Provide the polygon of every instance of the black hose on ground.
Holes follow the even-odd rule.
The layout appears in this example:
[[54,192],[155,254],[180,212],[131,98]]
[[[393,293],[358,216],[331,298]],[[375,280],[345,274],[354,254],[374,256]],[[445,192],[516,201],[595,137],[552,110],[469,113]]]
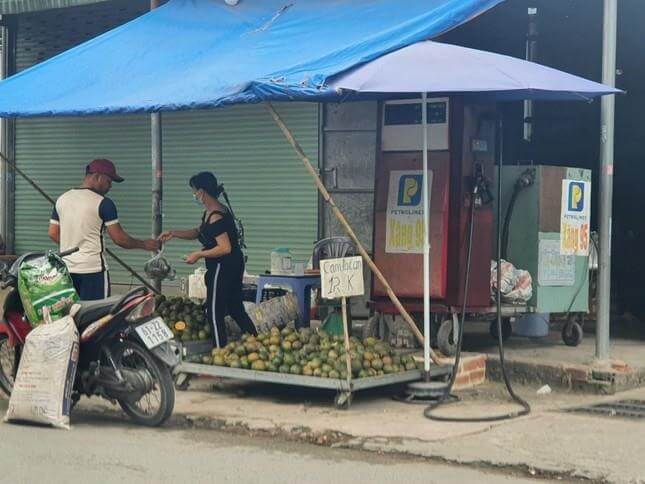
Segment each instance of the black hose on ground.
[[[469,289],[473,236],[475,201],[479,187],[475,186],[473,192],[470,210],[468,240],[464,295],[455,362],[450,379],[440,399],[427,407],[424,411],[424,416],[431,420],[447,422],[489,422],[506,420],[528,415],[531,410],[531,406],[514,392],[506,371],[503,344],[501,298],[501,254],[502,236],[501,225],[497,223],[497,284],[496,297],[498,340],[498,346],[500,358],[501,373],[507,390],[512,400],[523,408],[517,411],[499,415],[480,417],[465,417],[461,418],[440,416],[433,414],[434,410],[449,400],[454,401],[459,400],[451,394],[459,367],[463,338],[463,330],[465,321],[466,305]],[[497,220],[501,220],[502,170],[503,160],[502,155],[503,137],[500,119],[498,132],[500,137],[498,157],[498,189]]]

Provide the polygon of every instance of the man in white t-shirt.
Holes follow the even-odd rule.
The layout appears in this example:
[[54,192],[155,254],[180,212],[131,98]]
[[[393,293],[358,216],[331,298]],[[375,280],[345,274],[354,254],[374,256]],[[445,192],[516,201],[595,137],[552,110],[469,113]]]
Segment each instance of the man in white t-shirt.
[[105,260],[105,251],[103,234],[106,229],[114,243],[125,249],[138,249],[154,251],[160,247],[156,240],[139,240],[128,235],[120,225],[116,207],[113,201],[105,196],[110,190],[113,182],[120,183],[124,181],[117,173],[113,163],[106,159],[96,159],[86,166],[86,175],[81,186],[68,191],[59,197],[55,205],[50,222],[49,231],[50,238],[59,245],[61,252],[78,247],[79,251],[65,258],[75,286],[81,300],[94,300],[106,298],[110,293],[110,287],[108,270]]

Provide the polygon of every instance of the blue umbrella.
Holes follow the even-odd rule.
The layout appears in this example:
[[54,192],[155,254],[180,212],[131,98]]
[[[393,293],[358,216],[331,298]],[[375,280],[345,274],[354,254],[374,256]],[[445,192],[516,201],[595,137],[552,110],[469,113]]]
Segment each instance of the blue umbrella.
[[589,100],[602,95],[620,93],[620,90],[551,68],[509,56],[432,41],[423,41],[385,55],[375,60],[352,69],[332,78],[329,85],[337,90],[347,90],[360,95],[404,93],[461,94],[498,101],[532,100],[571,101]]
[[517,58],[433,41],[422,41],[395,51],[333,77],[328,84],[340,95],[346,94],[350,98],[371,98],[382,95],[422,93],[423,170],[424,234],[423,256],[424,260],[424,364],[427,375],[430,369],[430,345],[428,336],[430,332],[430,267],[429,212],[427,190],[428,171],[427,94],[463,95],[491,101],[541,100],[562,101],[589,101],[598,96],[620,93],[620,90],[554,69]]

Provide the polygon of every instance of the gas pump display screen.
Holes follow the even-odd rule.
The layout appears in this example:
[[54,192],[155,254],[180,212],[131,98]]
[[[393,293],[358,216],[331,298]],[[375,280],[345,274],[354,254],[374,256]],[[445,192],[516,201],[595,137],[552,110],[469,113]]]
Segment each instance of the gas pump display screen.
[[[386,104],[384,115],[384,126],[410,125],[415,125],[422,124],[422,118],[421,103],[408,103],[404,104]],[[427,106],[427,118],[429,124],[442,124],[446,123],[447,117],[447,106],[446,102],[430,102]]]

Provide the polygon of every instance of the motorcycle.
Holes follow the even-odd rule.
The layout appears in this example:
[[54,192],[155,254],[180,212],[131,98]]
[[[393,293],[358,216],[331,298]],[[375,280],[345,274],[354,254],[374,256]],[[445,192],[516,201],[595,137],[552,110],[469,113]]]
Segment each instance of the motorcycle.
[[[160,317],[155,317],[155,297],[146,287],[138,287],[123,295],[96,301],[81,301],[73,316],[80,334],[80,354],[72,396],[73,405],[77,403],[81,396],[98,396],[106,399],[114,404],[118,403],[126,414],[136,423],[147,426],[160,426],[171,416],[174,407],[175,393],[172,370],[180,361],[180,351],[171,332]],[[22,256],[14,262],[10,268],[0,262],[0,388],[10,396],[17,372],[22,348],[31,327],[24,314],[17,283],[21,264],[33,258],[42,257],[43,253],[30,253]],[[74,253],[75,249],[58,254],[61,258]]]

